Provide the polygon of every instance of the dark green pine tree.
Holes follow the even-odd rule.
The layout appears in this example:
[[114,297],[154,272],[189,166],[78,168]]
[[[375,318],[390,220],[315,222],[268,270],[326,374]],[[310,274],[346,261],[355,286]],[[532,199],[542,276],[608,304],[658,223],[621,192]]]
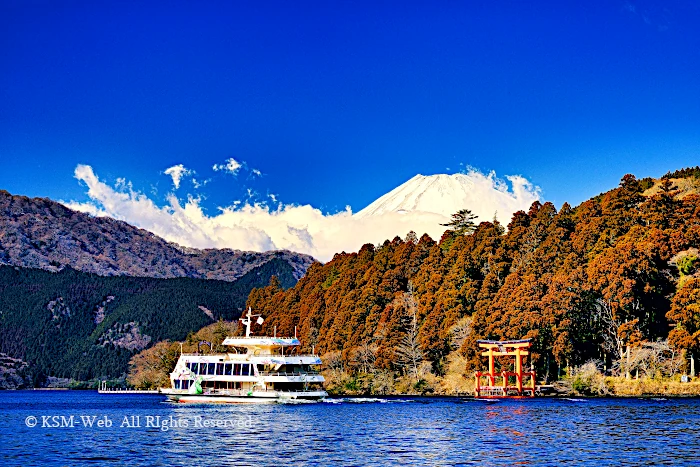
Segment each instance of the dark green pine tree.
[[445,224],[439,224],[448,227],[457,235],[464,235],[472,233],[476,230],[476,225],[474,221],[478,217],[472,213],[470,209],[463,209],[451,215],[452,220]]

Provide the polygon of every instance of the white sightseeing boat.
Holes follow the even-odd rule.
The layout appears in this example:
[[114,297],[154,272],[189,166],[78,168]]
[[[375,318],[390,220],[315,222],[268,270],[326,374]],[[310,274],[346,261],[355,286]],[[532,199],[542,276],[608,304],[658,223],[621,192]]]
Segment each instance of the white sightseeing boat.
[[[160,392],[174,402],[200,402],[267,403],[296,400],[322,400],[328,395],[321,386],[326,379],[317,371],[321,361],[317,354],[303,355],[295,353],[301,344],[297,338],[263,337],[250,337],[250,330],[253,316],[249,308],[245,318],[240,319],[246,326],[246,337],[227,337],[222,343],[231,350],[225,353],[211,354],[181,354],[174,370],[170,375],[171,388],[161,388]],[[262,318],[258,317],[257,323],[262,325]]]

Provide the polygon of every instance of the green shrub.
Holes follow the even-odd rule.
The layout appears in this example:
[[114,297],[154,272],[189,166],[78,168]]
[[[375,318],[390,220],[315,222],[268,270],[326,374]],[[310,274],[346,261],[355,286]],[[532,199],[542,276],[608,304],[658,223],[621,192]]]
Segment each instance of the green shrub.
[[697,267],[698,258],[693,255],[688,255],[679,259],[677,263],[678,268],[681,275],[692,275],[696,271]]

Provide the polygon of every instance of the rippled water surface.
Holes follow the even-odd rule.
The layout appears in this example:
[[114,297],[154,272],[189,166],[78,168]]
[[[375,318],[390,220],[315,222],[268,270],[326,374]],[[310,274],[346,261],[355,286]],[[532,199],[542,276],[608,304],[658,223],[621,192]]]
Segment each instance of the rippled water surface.
[[563,465],[700,465],[700,399],[546,399],[484,402],[471,400],[423,398],[383,399],[336,399],[314,404],[236,405],[179,405],[166,402],[160,395],[100,395],[95,392],[69,391],[0,391],[1,465],[232,465],[249,466],[283,465]]

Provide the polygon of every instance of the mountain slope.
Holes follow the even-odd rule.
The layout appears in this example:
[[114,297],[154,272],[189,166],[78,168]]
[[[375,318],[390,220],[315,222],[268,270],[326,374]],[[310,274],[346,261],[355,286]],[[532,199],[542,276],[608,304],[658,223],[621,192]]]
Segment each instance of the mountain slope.
[[97,377],[116,377],[126,373],[129,360],[133,354],[164,339],[178,340],[218,319],[234,320],[239,317],[251,288],[266,286],[274,274],[282,287],[288,288],[296,283],[292,267],[282,259],[276,258],[253,269],[235,282],[185,278],[159,279],[122,276],[104,277],[67,268],[58,273],[26,268],[0,266],[0,353],[27,362],[36,382],[47,376],[85,380]]
[[287,251],[276,251],[260,253],[225,249],[207,249],[201,250],[183,247],[166,241],[145,230],[136,228],[124,222],[105,217],[92,217],[87,214],[74,211],[53,200],[12,195],[0,189],[0,264],[37,268],[54,271],[70,266],[78,270],[106,276],[123,275],[164,278],[185,277],[233,281],[250,271],[275,258],[285,261],[293,268],[294,276],[298,280],[315,260],[311,256]]

